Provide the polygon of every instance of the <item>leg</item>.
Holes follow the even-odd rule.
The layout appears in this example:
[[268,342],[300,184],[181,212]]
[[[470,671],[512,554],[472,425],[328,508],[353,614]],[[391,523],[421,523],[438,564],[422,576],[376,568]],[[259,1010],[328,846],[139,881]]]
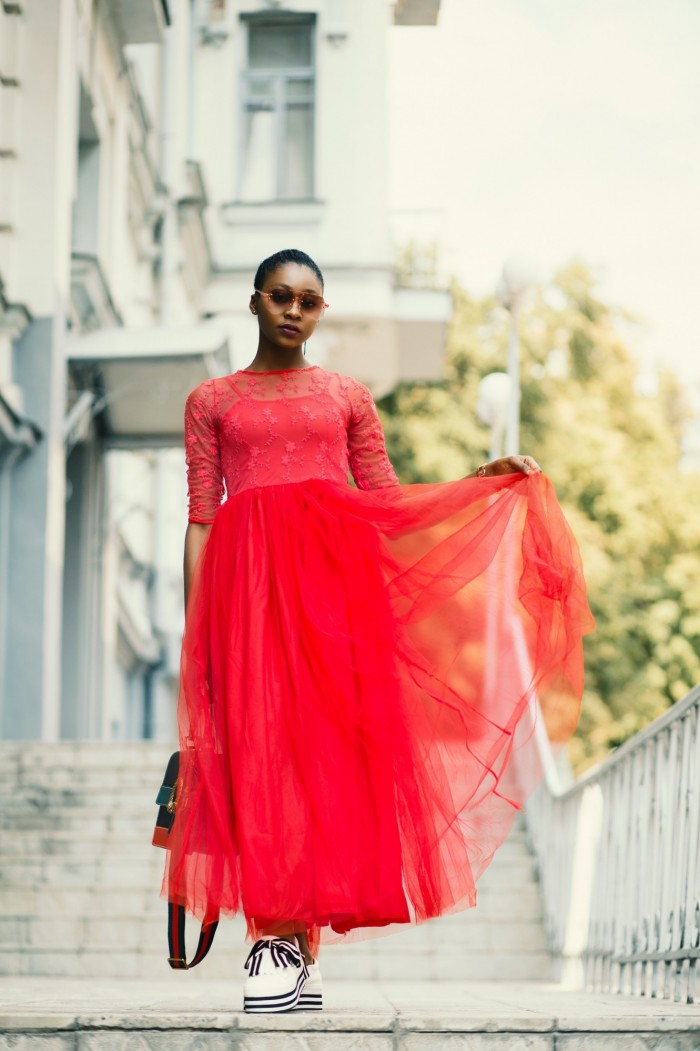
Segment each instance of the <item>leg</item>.
[[296,933],[296,941],[301,952],[308,966],[309,965],[314,964],[315,960],[310,949],[307,932]]
[[306,931],[293,933],[289,928],[295,926],[292,924],[277,924],[264,928],[261,932],[262,935],[268,937],[275,937],[297,945],[308,966],[313,964],[315,960],[310,948],[308,939],[308,935]]

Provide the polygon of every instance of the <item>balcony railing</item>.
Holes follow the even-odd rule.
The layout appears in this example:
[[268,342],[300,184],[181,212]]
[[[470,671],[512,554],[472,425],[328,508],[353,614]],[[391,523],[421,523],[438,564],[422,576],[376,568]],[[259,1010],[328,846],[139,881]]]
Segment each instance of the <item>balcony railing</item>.
[[610,758],[570,787],[562,790],[550,763],[548,778],[532,797],[527,808],[528,827],[540,868],[546,923],[551,946],[563,981],[597,990],[694,1001],[696,968],[700,943],[700,685],[661,717],[618,749]]

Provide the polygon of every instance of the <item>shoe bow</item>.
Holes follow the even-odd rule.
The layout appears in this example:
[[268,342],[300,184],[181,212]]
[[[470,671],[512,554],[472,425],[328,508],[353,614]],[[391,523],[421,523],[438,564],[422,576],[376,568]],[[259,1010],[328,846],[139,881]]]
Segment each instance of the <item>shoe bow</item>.
[[269,940],[261,939],[254,944],[247,958],[244,966],[251,976],[255,976],[259,974],[266,952],[268,952],[275,967],[302,967],[306,978],[308,978],[308,967],[299,949],[291,943],[281,939],[273,939]]

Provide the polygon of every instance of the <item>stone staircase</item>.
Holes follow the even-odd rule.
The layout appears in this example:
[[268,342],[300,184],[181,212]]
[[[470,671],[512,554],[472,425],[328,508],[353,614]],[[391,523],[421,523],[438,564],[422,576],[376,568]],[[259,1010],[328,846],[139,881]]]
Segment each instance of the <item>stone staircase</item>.
[[[156,812],[154,800],[170,749],[153,743],[113,744],[64,742],[56,744],[0,744],[0,975],[159,979],[168,977],[165,905],[159,896],[164,854],[149,843]],[[536,873],[522,828],[516,828],[479,884],[479,908],[387,937],[323,949],[323,975],[331,979],[380,980],[547,980],[551,971],[541,919]],[[223,919],[210,956],[191,978],[240,978],[246,953],[241,921]],[[197,926],[193,921],[189,935],[189,950],[196,945]]]
[[31,1051],[460,1051],[700,1051],[700,1007],[641,998],[568,992],[550,982],[534,869],[522,829],[516,829],[481,882],[479,908],[385,938],[323,949],[325,1011],[262,1016],[241,1013],[242,963],[246,953],[241,922],[223,921],[210,957],[195,972],[172,972],[167,965],[165,907],[158,894],[164,854],[150,845],[155,795],[169,750],[160,745],[0,744],[0,1038],[0,1049]]

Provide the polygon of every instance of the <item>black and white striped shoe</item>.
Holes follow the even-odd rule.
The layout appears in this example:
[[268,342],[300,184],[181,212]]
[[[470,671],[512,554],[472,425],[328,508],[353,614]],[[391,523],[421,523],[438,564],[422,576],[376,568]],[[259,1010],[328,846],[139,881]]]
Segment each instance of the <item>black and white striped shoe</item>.
[[323,1010],[322,983],[322,979],[320,969],[317,962],[311,965],[307,965],[308,971],[308,977],[302,991],[298,1002],[294,1010],[319,1011]]
[[244,1011],[250,1013],[279,1013],[294,1010],[298,1005],[310,972],[297,945],[283,939],[271,937],[258,940],[254,945],[245,963],[248,974],[244,984]]

